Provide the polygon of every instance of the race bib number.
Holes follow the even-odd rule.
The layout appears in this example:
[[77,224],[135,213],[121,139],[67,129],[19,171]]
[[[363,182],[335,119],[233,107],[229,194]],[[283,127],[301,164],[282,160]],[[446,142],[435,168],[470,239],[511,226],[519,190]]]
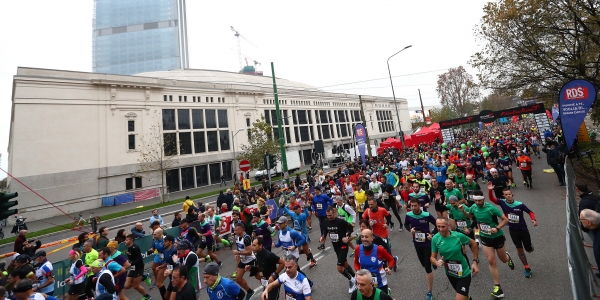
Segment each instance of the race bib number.
[[508,217],[509,223],[519,223],[519,215],[514,214],[510,213],[509,212]]
[[440,171],[436,172],[436,176],[439,177],[443,176],[442,175],[442,172],[438,172]]
[[446,263],[446,267],[449,274],[460,277],[462,277],[463,272],[462,263],[461,265],[460,261],[447,261]]
[[268,285],[268,280],[261,278],[261,284],[264,288],[265,287]]
[[525,162],[523,162],[519,165],[523,168],[527,167],[527,163]]
[[294,295],[288,294],[290,293],[286,293],[285,296],[285,300],[296,300],[296,296]]
[[415,242],[419,242],[422,243],[426,241],[426,233],[420,232],[416,232],[415,235]]
[[202,236],[202,242],[206,242],[206,236]]
[[163,260],[164,260],[164,253],[160,253],[158,254],[160,259]]
[[517,152],[515,150],[511,150],[512,155],[513,154]]
[[463,188],[463,183],[459,183],[459,188]]
[[476,165],[480,166],[481,165],[481,161],[477,161],[476,164]]
[[331,240],[333,241],[331,242],[338,242],[339,240],[339,235],[336,233],[330,233],[329,235]]
[[377,275],[373,273],[372,274],[372,283],[374,287],[377,287],[378,285]]
[[467,229],[467,222],[465,221],[456,221],[456,224],[459,229],[463,230]]
[[321,203],[317,203],[316,206],[318,210],[321,210],[323,206],[322,205]]
[[488,235],[492,235],[491,231],[491,227],[487,224],[481,223],[479,223],[479,227],[482,234]]
[[510,170],[509,169],[509,166],[505,166],[502,168],[506,171]]

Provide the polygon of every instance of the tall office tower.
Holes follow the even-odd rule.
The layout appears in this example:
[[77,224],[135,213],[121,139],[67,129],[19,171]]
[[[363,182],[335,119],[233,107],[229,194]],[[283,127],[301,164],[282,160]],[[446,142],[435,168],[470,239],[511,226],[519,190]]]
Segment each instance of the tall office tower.
[[95,0],[94,7],[93,32],[93,72],[130,75],[144,72],[159,71],[188,68],[187,34],[185,0]]

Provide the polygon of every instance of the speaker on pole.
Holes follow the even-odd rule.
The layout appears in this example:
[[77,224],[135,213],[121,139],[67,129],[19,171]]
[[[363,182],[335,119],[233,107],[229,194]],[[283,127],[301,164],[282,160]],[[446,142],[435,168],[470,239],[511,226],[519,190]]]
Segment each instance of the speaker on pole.
[[322,140],[315,140],[314,143],[314,152],[319,153],[324,153],[324,145]]

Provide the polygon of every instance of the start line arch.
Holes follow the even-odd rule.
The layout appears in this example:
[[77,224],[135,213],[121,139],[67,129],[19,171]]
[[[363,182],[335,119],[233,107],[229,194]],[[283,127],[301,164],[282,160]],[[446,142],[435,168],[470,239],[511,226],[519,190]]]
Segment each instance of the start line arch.
[[530,105],[496,111],[487,110],[481,111],[479,115],[473,115],[439,122],[443,140],[446,143],[455,141],[455,137],[453,127],[473,123],[490,123],[498,119],[523,115],[533,114],[538,128],[538,132],[543,132],[551,127],[543,102]]

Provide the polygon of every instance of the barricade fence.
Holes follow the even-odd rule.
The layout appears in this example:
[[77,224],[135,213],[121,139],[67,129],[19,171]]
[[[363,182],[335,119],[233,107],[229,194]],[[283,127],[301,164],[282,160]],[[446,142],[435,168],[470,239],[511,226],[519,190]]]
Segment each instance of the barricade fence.
[[566,200],[566,212],[567,216],[566,233],[566,240],[568,263],[573,296],[575,300],[584,300],[592,299],[595,292],[594,290],[597,285],[590,262],[583,245],[583,241],[578,212],[579,212],[575,189],[576,176],[571,160],[567,159],[564,167],[566,176],[565,180],[567,193]]

